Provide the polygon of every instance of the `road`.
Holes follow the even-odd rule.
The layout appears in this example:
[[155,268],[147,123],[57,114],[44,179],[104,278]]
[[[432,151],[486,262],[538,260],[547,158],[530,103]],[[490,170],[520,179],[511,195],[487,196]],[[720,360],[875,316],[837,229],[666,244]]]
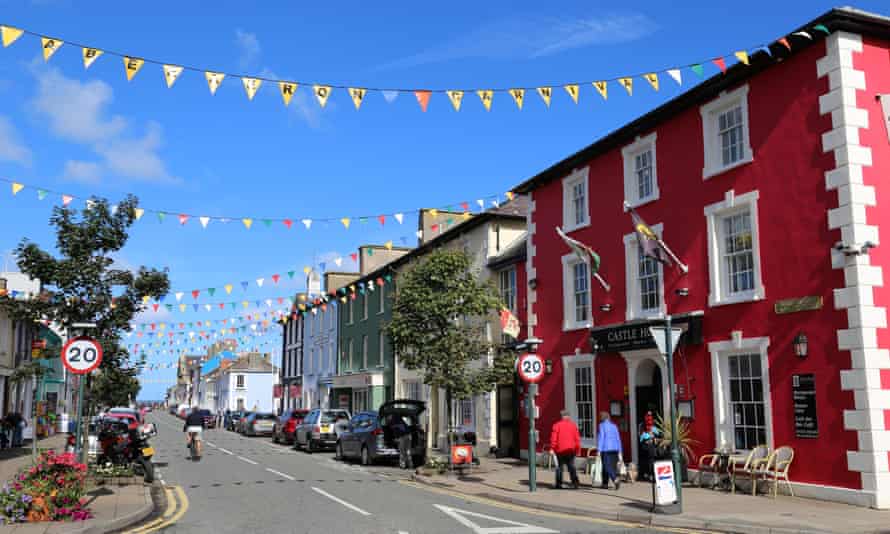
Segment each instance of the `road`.
[[648,530],[612,522],[547,513],[466,498],[414,485],[406,480],[404,472],[394,468],[370,469],[335,461],[330,453],[305,454],[271,442],[269,438],[248,438],[223,430],[206,430],[204,457],[200,462],[189,462],[180,420],[167,414],[155,413],[149,418],[158,425],[159,435],[152,440],[159,478],[168,489],[167,520],[159,518],[145,524],[136,533],[224,533],[427,534],[520,534],[644,532]]

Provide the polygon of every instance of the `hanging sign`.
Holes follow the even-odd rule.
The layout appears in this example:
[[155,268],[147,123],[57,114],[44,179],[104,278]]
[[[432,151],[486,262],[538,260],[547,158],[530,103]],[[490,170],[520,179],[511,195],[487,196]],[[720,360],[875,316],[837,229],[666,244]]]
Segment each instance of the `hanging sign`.
[[62,348],[61,355],[63,365],[71,372],[75,374],[88,374],[99,366],[102,360],[102,349],[100,344],[95,340],[91,338],[82,336],[70,339]]
[[792,392],[794,412],[795,435],[799,438],[818,438],[818,425],[816,409],[816,400],[815,381],[814,374],[796,374],[792,376]]

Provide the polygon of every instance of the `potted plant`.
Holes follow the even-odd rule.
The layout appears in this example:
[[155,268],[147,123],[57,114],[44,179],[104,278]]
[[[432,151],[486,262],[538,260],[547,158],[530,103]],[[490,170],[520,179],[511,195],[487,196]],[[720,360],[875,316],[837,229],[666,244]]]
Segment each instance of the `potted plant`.
[[[682,417],[678,417],[675,422],[677,434],[677,442],[680,453],[680,460],[681,482],[688,482],[688,466],[690,462],[694,461],[696,457],[693,448],[699,442],[691,437],[691,426],[688,420]],[[670,423],[658,413],[655,419],[656,426],[661,434],[656,439],[657,446],[661,454],[659,456],[666,459],[671,457],[672,436]]]

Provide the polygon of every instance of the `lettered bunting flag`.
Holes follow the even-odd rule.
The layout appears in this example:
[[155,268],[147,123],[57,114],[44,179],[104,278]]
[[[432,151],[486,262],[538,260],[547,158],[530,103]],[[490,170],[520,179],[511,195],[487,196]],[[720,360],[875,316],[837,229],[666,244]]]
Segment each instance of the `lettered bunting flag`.
[[547,107],[549,108],[550,106],[552,95],[552,87],[538,87],[536,90],[539,95],[542,99]]
[[426,113],[429,102],[431,96],[431,92],[427,90],[419,90],[414,92],[418,103],[424,113],[425,111]]
[[367,90],[363,88],[349,88],[348,91],[352,99],[355,106],[356,110],[359,110],[363,100],[366,94]]
[[84,66],[85,69],[88,69],[92,64],[99,56],[103,54],[103,51],[95,48],[84,47],[82,50],[82,54]]
[[573,100],[575,104],[578,104],[579,92],[579,84],[568,84],[563,87]]
[[168,88],[171,88],[178,78],[183,71],[183,67],[174,65],[168,65],[164,64],[163,67],[163,71],[166,84]]
[[642,75],[649,83],[655,91],[659,91],[659,81],[657,73],[653,72]]
[[632,96],[633,84],[633,79],[628,77],[618,79],[619,84],[623,86],[627,92],[629,96]]
[[749,65],[749,59],[747,51],[736,51],[734,54],[737,59],[742,63],[746,65]]
[[279,83],[279,87],[282,98],[286,106],[288,106],[298,86],[298,84],[290,82],[280,81]]
[[606,81],[596,81],[591,83],[601,95],[605,99],[607,99],[607,92],[608,90]]
[[313,91],[321,107],[324,108],[329,97],[331,91],[331,87],[326,85],[313,85]]
[[525,89],[515,88],[513,89],[509,89],[508,91],[513,98],[519,110],[521,110],[523,105]]
[[0,38],[2,38],[3,47],[7,47],[17,40],[24,32],[23,30],[14,27],[6,26],[0,26]]
[[127,80],[131,81],[136,74],[137,74],[144,64],[144,60],[140,58],[136,58],[130,57],[125,56],[123,59]]
[[493,99],[493,94],[494,94],[492,90],[476,90],[477,94],[485,107],[486,111],[490,111],[492,105]]
[[41,41],[44,60],[48,61],[53,54],[63,45],[63,41],[51,38],[45,37],[41,37]]
[[209,89],[212,95],[215,95],[215,93],[225,77],[225,73],[221,73],[206,71],[205,74]]
[[257,78],[242,77],[242,81],[245,91],[247,95],[248,99],[252,101],[256,93],[262,85],[262,80]]
[[450,100],[455,111],[459,111],[464,93],[463,91],[459,90],[447,90],[446,93]]

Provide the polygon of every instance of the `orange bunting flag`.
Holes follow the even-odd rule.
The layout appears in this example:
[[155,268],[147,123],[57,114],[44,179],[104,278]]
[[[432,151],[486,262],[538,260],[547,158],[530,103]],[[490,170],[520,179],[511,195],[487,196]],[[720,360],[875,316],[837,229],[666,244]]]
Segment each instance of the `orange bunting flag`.
[[414,93],[419,105],[424,113],[426,112],[431,96],[431,92],[427,90],[418,90],[414,92]]
[[137,74],[144,64],[144,59],[129,57],[125,56],[123,59],[127,80],[131,81],[136,74]]
[[791,50],[791,46],[787,38],[783,37],[777,40],[780,44],[781,44],[785,46],[790,52]]
[[513,98],[519,110],[521,110],[523,105],[524,97],[525,90],[520,88],[515,88],[508,91]]
[[99,56],[103,54],[103,51],[95,48],[84,47],[82,50],[83,61],[85,69],[89,68],[92,64]]
[[568,84],[563,87],[570,96],[576,105],[578,103],[579,93],[579,84]]
[[72,202],[73,198],[72,196],[68,195],[62,195],[63,206],[67,206]]
[[607,95],[608,89],[606,81],[596,81],[591,83],[601,95],[605,99],[603,100],[607,99]]
[[252,225],[253,221],[251,218],[244,218],[243,217],[242,222],[246,229],[250,229]]
[[446,93],[450,100],[455,111],[459,111],[464,93],[464,91],[458,90],[447,90]]
[[720,72],[726,73],[727,68],[726,67],[725,61],[723,57],[719,57],[712,60],[712,62],[722,71]]
[[746,51],[742,50],[743,51],[736,51],[734,54],[735,56],[740,62],[746,64],[744,65],[749,65],[749,59],[748,54]]
[[11,185],[12,190],[12,194],[15,195],[23,189],[24,189],[24,185],[20,183],[13,182]]
[[490,111],[492,104],[493,98],[493,94],[494,94],[492,90],[478,90],[476,91],[486,110],[486,111]]
[[512,191],[509,191],[505,193],[506,197],[511,201],[514,199],[515,195]]
[[624,87],[627,92],[629,96],[632,96],[633,83],[633,79],[629,77],[618,78],[619,83]]
[[288,106],[298,86],[296,83],[280,81],[279,84],[280,91],[283,100],[286,106]]
[[349,229],[350,223],[351,222],[349,218],[347,217],[343,217],[345,218],[341,218],[340,221],[343,225],[345,229]]

